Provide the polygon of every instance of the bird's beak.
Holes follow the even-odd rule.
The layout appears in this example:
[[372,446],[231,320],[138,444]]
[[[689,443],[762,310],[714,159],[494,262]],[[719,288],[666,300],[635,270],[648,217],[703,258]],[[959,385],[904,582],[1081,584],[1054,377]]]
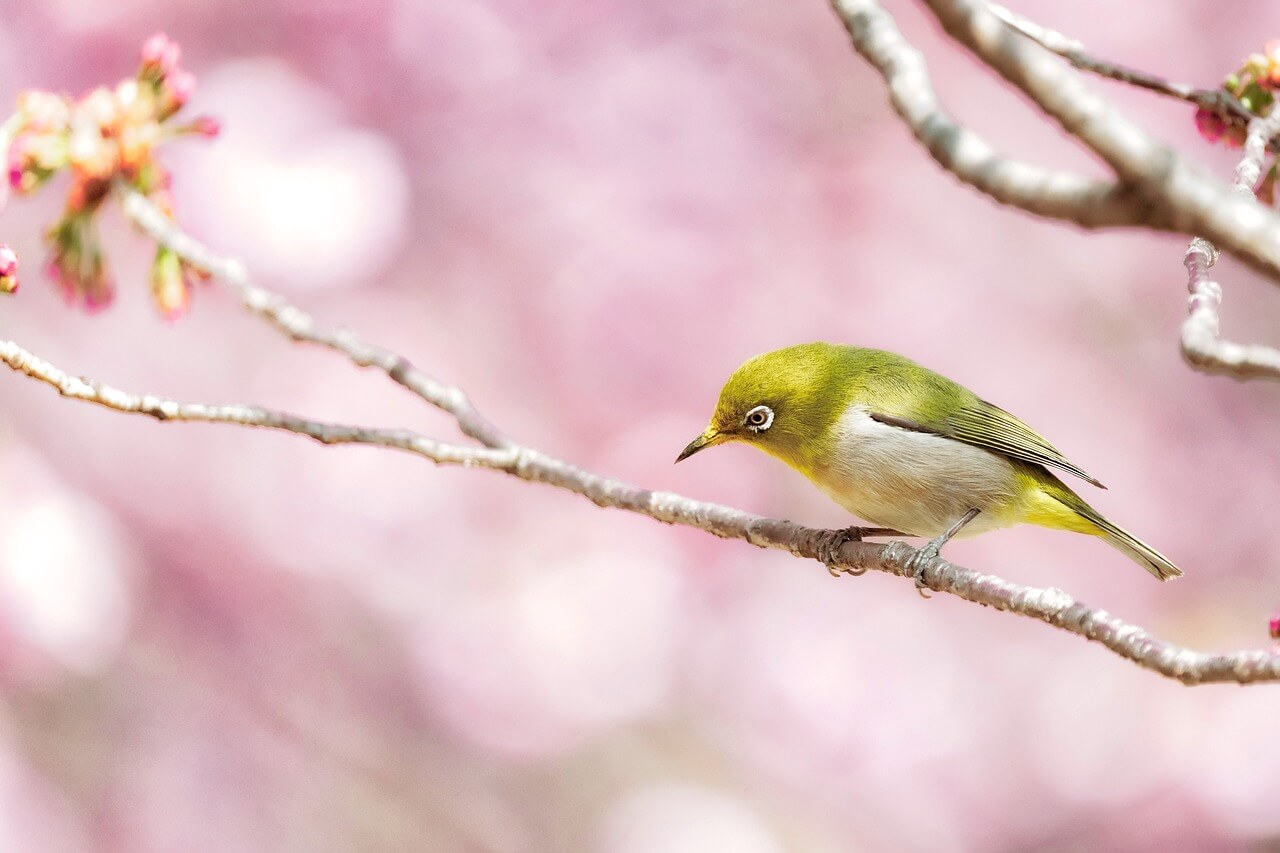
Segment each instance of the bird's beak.
[[708,426],[704,432],[687,445],[674,461],[678,463],[706,448],[725,441],[725,437],[712,426]]

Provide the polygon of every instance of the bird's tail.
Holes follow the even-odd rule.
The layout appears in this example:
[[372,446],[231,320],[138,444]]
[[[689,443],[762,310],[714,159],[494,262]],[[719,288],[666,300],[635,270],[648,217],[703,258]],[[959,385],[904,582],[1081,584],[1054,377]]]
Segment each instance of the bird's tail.
[[1030,509],[1027,520],[1045,526],[1076,531],[1098,536],[1142,566],[1159,580],[1163,581],[1182,576],[1182,571],[1161,553],[1101,515],[1056,478],[1050,475],[1051,481],[1040,480],[1038,498]]
[[1098,535],[1118,550],[1124,553],[1155,576],[1158,580],[1165,581],[1181,576],[1183,572],[1161,553],[1090,509],[1090,513],[1084,515],[1099,529]]

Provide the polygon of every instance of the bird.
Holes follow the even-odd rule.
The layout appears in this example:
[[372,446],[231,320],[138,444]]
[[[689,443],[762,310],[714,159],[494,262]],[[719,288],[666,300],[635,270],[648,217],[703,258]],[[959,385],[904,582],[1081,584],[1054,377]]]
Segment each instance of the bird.
[[[930,539],[909,561],[918,588],[924,587],[923,569],[951,538],[969,536],[1022,523],[1098,536],[1162,581],[1181,576],[1181,570],[1164,555],[1101,515],[1056,475],[1062,471],[1105,490],[1101,482],[1073,463],[1027,424],[961,385],[901,355],[883,350],[813,341],[765,353],[745,361],[724,384],[709,424],[676,458],[678,463],[709,447],[728,442],[751,444],[791,466],[852,515],[886,529],[874,531]],[[824,560],[830,569],[838,546],[872,531],[852,526],[832,542]]]

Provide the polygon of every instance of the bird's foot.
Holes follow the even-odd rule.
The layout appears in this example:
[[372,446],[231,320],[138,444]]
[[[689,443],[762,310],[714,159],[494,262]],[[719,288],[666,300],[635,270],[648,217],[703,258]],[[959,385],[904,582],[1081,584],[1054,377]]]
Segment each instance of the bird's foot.
[[924,577],[924,571],[927,564],[940,557],[940,549],[966,525],[978,515],[980,510],[975,508],[969,510],[955,523],[940,535],[915,552],[906,562],[904,567],[914,578],[917,591],[922,597],[927,599],[931,597],[925,591],[926,583]]
[[921,597],[927,599],[932,598],[926,591],[927,585],[924,578],[924,571],[928,563],[939,557],[942,543],[936,539],[931,541],[919,549],[909,558],[904,566],[914,579],[916,588]]
[[852,541],[862,541],[867,529],[857,526],[851,526],[843,529],[825,531],[818,546],[818,555],[831,575],[837,578],[844,574],[859,576],[866,573],[866,568],[856,568],[838,565],[837,561],[840,549],[846,543]]

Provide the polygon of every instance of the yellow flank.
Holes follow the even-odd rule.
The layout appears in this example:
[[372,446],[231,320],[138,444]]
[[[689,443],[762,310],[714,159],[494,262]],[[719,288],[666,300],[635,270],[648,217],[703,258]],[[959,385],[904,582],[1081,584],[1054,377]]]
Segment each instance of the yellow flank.
[[1042,488],[1038,482],[1027,489],[1023,501],[1021,521],[1045,527],[1095,535],[1102,533],[1098,526],[1075,510],[1066,505],[1051,493]]

